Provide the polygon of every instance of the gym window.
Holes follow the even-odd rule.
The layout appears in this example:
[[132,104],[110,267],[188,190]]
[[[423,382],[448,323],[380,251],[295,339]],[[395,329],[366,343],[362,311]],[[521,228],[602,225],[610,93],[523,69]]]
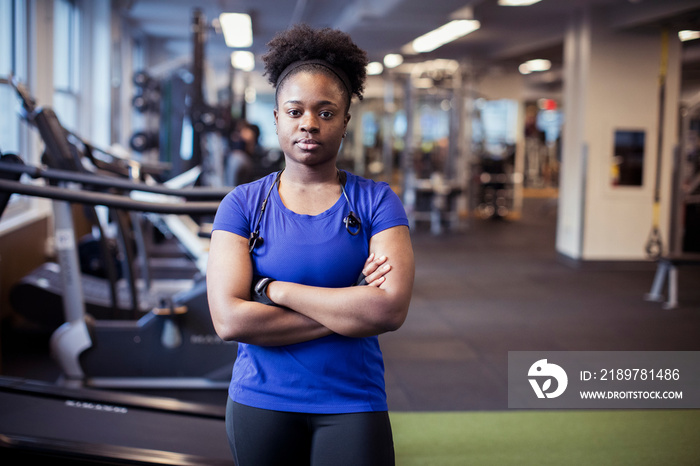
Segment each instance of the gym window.
[[[21,0],[0,1],[0,76],[4,79],[13,76],[21,82],[27,82],[27,23],[26,2]],[[7,84],[0,84],[0,108],[4,110],[0,112],[0,152],[5,153],[13,153],[21,156],[26,159],[26,152],[28,152],[28,132],[25,124],[21,122],[19,117],[21,108],[20,102],[14,90]],[[20,215],[28,210],[31,204],[30,199],[13,195],[0,220],[0,231],[11,226]]]
[[[0,2],[0,74],[4,79],[12,75],[20,79],[24,77],[26,67],[23,61],[26,56],[26,40],[23,40],[26,36],[21,29],[23,23],[21,19],[24,2],[16,1]],[[0,112],[0,125],[3,129],[0,133],[0,149],[4,152],[12,152],[16,153],[20,151],[20,122],[17,115],[20,107],[16,94],[9,85],[1,85],[0,90],[0,108],[13,110]]]
[[79,99],[80,79],[79,75],[80,65],[79,61],[80,53],[80,10],[72,0],[54,0],[54,14],[53,75],[54,85],[53,108],[64,127],[71,131],[77,131],[80,122],[78,118],[79,112]]

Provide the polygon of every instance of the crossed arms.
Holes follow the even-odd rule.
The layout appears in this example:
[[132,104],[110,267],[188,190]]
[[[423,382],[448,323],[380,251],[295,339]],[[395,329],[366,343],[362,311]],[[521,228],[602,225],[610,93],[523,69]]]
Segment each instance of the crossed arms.
[[248,249],[248,240],[230,232],[215,230],[212,235],[207,273],[208,300],[215,329],[222,339],[267,346],[286,345],[323,337],[335,333],[350,337],[365,337],[399,329],[405,320],[410,302],[414,276],[414,260],[408,227],[398,226],[382,231],[370,239],[370,256],[362,269],[369,285],[340,288],[313,287],[290,282],[274,281],[267,288],[267,295],[277,306],[272,306],[251,300],[251,286],[253,278],[253,268]]

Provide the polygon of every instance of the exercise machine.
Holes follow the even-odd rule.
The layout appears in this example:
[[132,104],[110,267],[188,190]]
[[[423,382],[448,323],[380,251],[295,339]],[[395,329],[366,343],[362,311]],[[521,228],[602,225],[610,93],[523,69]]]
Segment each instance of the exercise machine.
[[[190,197],[199,198],[213,195],[206,189],[175,189],[164,186],[153,186],[124,179],[107,177],[84,171],[76,148],[67,137],[67,133],[50,108],[37,108],[21,86],[13,84],[23,98],[27,120],[37,127],[45,143],[44,160],[51,170],[43,170],[38,167],[26,167],[16,155],[9,163],[1,163],[2,171],[13,173],[21,172],[44,178],[49,184],[44,186],[0,179],[0,191],[48,198],[52,200],[54,212],[54,237],[60,270],[61,296],[65,322],[51,335],[51,350],[61,369],[67,384],[100,387],[116,387],[221,388],[227,385],[236,352],[235,343],[224,343],[215,333],[208,308],[205,277],[201,278],[191,287],[161,301],[148,312],[136,319],[99,319],[86,313],[83,284],[75,240],[72,203],[94,206],[100,205],[129,212],[145,212],[169,215],[213,215],[218,207],[218,201],[187,201]],[[152,202],[125,197],[124,193],[143,192],[168,197],[171,201]],[[95,186],[120,189],[120,194],[83,189]]]
[[[156,306],[162,298],[192,286],[197,279],[204,276],[207,258],[207,240],[202,237],[201,227],[186,215],[132,212],[110,208],[105,216],[100,216],[95,207],[87,206],[83,209],[92,215],[99,233],[82,237],[78,247],[83,286],[83,299],[88,313],[102,319],[123,318],[127,315],[136,318]],[[52,332],[63,322],[61,272],[59,264],[50,261],[42,264],[25,276],[10,289],[10,301],[15,310],[44,331]],[[50,179],[58,176],[54,170],[23,166],[17,170],[33,178]],[[141,199],[157,199],[163,191],[175,192],[172,188],[154,185],[141,187],[155,192],[141,193]],[[109,225],[103,226],[100,217],[116,218],[117,238],[108,238]],[[92,183],[94,178],[63,171],[60,176],[77,182],[84,181]],[[110,177],[103,181],[105,187],[118,187],[124,185],[119,178]],[[182,190],[182,196],[203,195],[202,189]],[[152,239],[157,233],[164,237],[163,243],[167,248],[153,244]],[[138,192],[132,191],[123,195],[135,197]],[[127,181],[126,185],[133,189],[134,185]]]
[[501,154],[495,155],[488,153],[481,154],[477,164],[472,168],[475,178],[474,188],[477,192],[474,197],[477,205],[476,212],[482,218],[500,219],[508,217],[514,210],[514,196],[516,175],[514,169],[515,150],[513,146],[505,145]]
[[[659,244],[654,250],[657,261],[657,268],[650,292],[645,295],[647,301],[663,302],[663,309],[674,309],[679,306],[678,275],[680,268],[700,266],[700,93],[687,106],[682,113],[681,125],[681,145],[675,153],[670,223],[670,239],[667,252],[663,253]],[[666,294],[663,292],[666,285]]]
[[[169,165],[167,172],[170,177],[183,173],[194,167],[201,167],[203,185],[217,186],[223,183],[223,163],[235,122],[232,113],[232,94],[222,105],[212,105],[205,101],[205,46],[209,26],[201,9],[195,8],[192,13],[191,24],[191,55],[187,61],[175,60],[176,68],[164,73],[161,66],[161,72],[151,73],[141,70],[134,74],[135,95],[132,100],[133,108],[146,117],[145,128],[135,131],[130,140],[130,147],[137,152],[152,154],[156,152],[159,159]],[[231,94],[232,83],[228,83]]]
[[[0,191],[48,198],[53,200],[55,215],[55,237],[62,282],[62,296],[65,321],[51,336],[51,350],[61,369],[66,383],[100,387],[115,387],[222,388],[227,385],[236,352],[235,343],[226,343],[216,336],[210,316],[207,300],[205,279],[198,280],[193,287],[176,294],[138,319],[96,319],[85,312],[82,287],[83,283],[78,264],[71,204],[104,205],[133,211],[154,212],[169,214],[200,214],[213,212],[218,206],[217,202],[158,203],[136,200],[119,195],[83,191],[60,186],[41,186],[10,180],[0,180]],[[0,162],[0,171],[18,172],[16,157],[13,163]],[[59,178],[61,170],[53,170],[50,175],[55,179]],[[66,177],[71,178],[73,174],[68,172]],[[144,186],[134,185],[135,190]]]
[[[162,167],[142,164],[131,160],[117,160],[105,161],[103,157],[97,157],[91,147],[63,128],[50,108],[39,108],[23,86],[11,79],[3,80],[14,88],[21,99],[25,119],[37,128],[48,149],[43,158],[44,163],[51,168],[74,171],[77,177],[88,172],[90,167],[92,172],[115,177],[126,177],[137,171],[142,176],[161,171]],[[85,303],[90,312],[101,317],[113,316],[122,310],[129,310],[133,315],[152,306],[153,302],[140,302],[132,264],[132,250],[125,247],[119,252],[127,259],[118,264],[122,270],[116,270],[113,254],[109,253],[111,243],[100,223],[94,222],[100,231],[95,241],[80,245],[86,246],[88,259],[81,262],[81,268],[86,270],[86,265],[93,266],[97,258],[105,275],[102,280],[86,274],[84,292]],[[10,291],[10,300],[14,308],[31,321],[48,331],[53,331],[62,321],[62,314],[51,310],[60,310],[61,288],[60,271],[56,263],[46,263],[28,275]],[[113,184],[82,185],[85,189],[115,192],[119,185]],[[127,246],[124,236],[125,217],[123,213],[113,211],[113,215],[121,224],[120,244]],[[118,289],[117,279],[125,276],[125,285]],[[93,208],[90,217],[98,218]],[[49,177],[47,181],[51,183],[57,182]],[[35,173],[27,172],[31,177]]]
[[81,466],[86,465],[129,465],[234,466],[226,436],[224,407],[184,402],[169,399],[98,390],[67,388],[39,382],[0,376],[0,456],[5,464],[31,464],[30,459],[42,464]]

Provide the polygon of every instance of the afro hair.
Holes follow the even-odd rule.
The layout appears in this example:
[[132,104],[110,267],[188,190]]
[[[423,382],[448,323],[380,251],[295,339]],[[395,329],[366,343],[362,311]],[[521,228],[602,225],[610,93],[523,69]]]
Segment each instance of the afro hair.
[[272,85],[277,86],[280,75],[291,63],[302,60],[310,60],[317,59],[324,60],[334,66],[343,70],[348,76],[351,87],[351,93],[362,99],[368,61],[366,52],[358,47],[346,33],[329,28],[314,29],[307,25],[300,24],[277,34],[267,45],[269,50],[262,58],[265,65],[265,74]]

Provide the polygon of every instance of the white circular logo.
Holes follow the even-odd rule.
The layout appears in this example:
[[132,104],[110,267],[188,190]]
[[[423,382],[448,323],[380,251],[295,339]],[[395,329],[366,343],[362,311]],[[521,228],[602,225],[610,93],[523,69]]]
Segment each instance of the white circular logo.
[[[560,366],[547,362],[547,359],[542,359],[535,362],[528,371],[529,381],[538,398],[555,398],[561,395],[566,389],[568,382],[568,378],[566,373]],[[552,387],[552,379],[557,380],[556,389],[549,391]]]

